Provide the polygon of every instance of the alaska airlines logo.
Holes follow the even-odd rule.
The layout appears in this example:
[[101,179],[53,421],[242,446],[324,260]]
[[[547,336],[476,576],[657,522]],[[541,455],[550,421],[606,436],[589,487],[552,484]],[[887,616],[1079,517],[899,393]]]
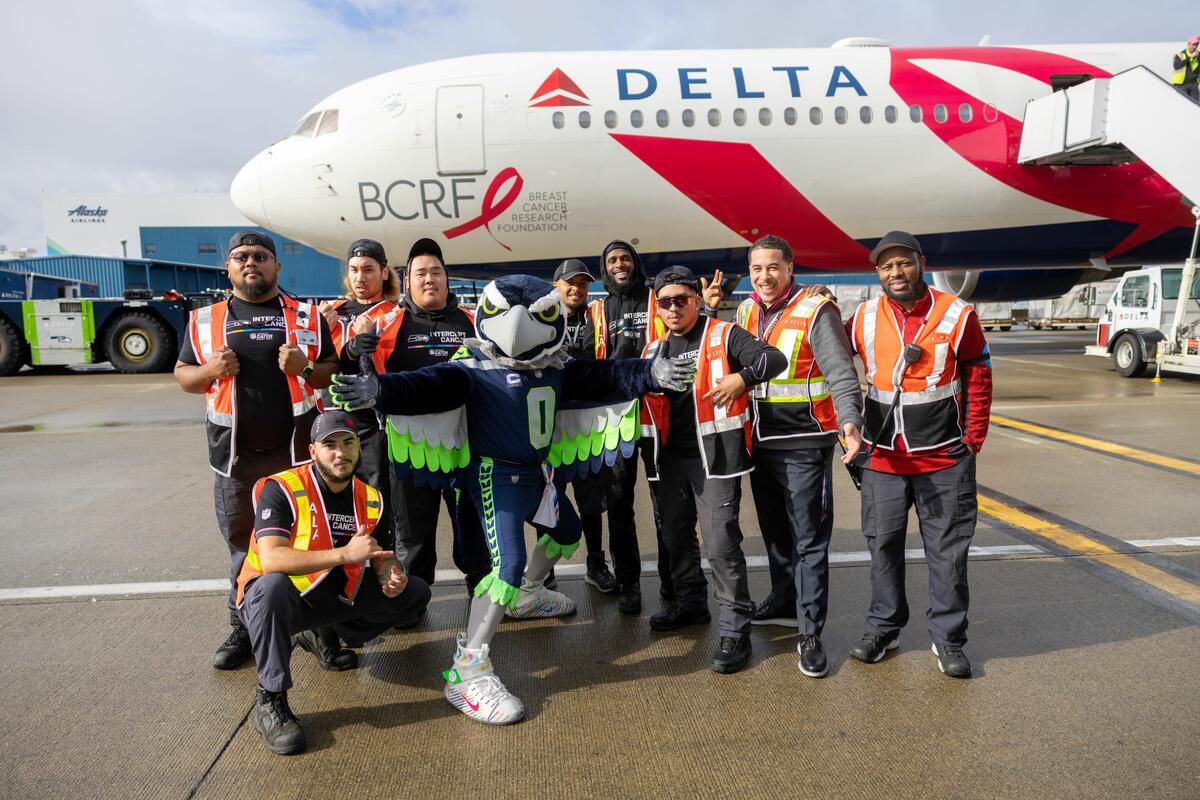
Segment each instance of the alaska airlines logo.
[[589,106],[589,98],[578,85],[558,67],[542,82],[530,98],[530,107]]
[[108,213],[108,210],[99,205],[95,208],[89,208],[85,205],[81,205],[68,211],[68,221],[74,223],[80,222],[95,223],[103,223]]

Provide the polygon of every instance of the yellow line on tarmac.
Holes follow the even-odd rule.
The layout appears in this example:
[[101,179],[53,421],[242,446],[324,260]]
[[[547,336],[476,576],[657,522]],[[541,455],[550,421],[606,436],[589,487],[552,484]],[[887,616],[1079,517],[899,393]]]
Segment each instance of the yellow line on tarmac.
[[1099,562],[1181,600],[1200,604],[1200,587],[1156,567],[1146,564],[1134,556],[1120,553],[1107,545],[1057,524],[1034,516],[1017,508],[981,494],[978,499],[980,513],[1044,538],[1066,549]]
[[1032,423],[995,415],[991,415],[991,422],[998,426],[1022,431],[1039,436],[1122,457],[1194,475],[1200,476],[1200,465],[1194,462],[1153,453],[1108,441],[1093,438]]

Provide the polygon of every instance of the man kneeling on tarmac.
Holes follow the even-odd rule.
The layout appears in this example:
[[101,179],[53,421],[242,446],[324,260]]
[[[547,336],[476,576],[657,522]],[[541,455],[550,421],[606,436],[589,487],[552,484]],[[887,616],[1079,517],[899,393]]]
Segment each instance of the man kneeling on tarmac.
[[[290,660],[294,644],[312,653],[323,669],[339,671],[357,667],[357,655],[343,646],[358,647],[429,604],[430,588],[423,579],[408,576],[393,553],[392,526],[385,520],[382,493],[353,476],[361,455],[356,420],[342,411],[327,411],[316,418],[311,429],[310,463],[263,478],[255,486],[255,531],[236,587],[239,613],[249,633],[259,679],[254,719],[268,750],[278,754],[296,754],[305,748],[305,734],[287,702],[287,691],[291,687]],[[315,629],[330,625],[337,636],[323,636]]]

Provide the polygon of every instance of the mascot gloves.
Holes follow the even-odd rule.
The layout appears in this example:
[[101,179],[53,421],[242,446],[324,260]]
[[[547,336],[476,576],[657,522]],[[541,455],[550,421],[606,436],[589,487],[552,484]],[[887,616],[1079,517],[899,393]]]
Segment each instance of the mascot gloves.
[[659,347],[656,355],[651,364],[651,376],[661,389],[679,392],[684,392],[694,380],[697,362],[695,358],[675,359],[666,356],[666,347]]

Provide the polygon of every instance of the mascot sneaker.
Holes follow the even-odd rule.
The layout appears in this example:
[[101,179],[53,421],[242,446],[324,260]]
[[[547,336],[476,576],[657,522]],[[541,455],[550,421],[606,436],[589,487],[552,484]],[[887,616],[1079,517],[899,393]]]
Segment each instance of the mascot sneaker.
[[548,589],[542,584],[533,584],[523,578],[519,594],[515,606],[506,610],[506,617],[517,619],[535,619],[568,616],[576,612],[576,605],[569,597],[562,593]]
[[524,715],[524,707],[520,700],[509,692],[498,677],[494,674],[487,644],[477,650],[465,648],[465,635],[460,634],[452,668],[442,673],[446,683],[444,690],[445,697],[453,706],[472,719],[486,724],[503,725],[520,721]]

